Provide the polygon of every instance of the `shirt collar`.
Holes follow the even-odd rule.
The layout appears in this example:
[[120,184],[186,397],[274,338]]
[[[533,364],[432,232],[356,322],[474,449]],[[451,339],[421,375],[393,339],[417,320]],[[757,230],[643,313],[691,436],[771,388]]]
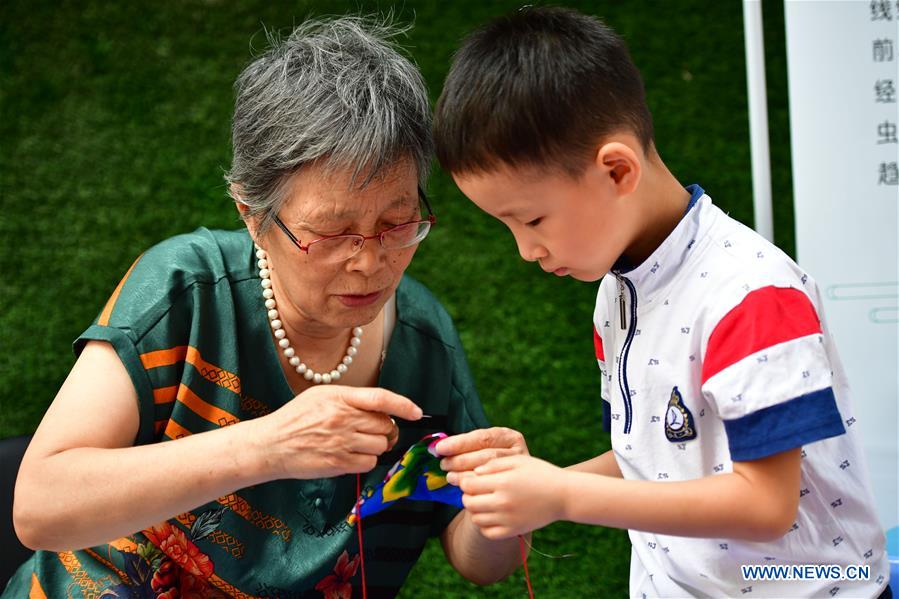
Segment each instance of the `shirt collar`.
[[708,210],[712,206],[710,198],[697,183],[685,188],[691,195],[690,200],[683,216],[675,228],[652,253],[649,257],[639,265],[629,268],[619,260],[612,269],[612,274],[628,279],[643,296],[644,306],[649,298],[645,295],[666,287],[680,270],[680,266],[685,262],[696,248],[696,243],[705,227]]

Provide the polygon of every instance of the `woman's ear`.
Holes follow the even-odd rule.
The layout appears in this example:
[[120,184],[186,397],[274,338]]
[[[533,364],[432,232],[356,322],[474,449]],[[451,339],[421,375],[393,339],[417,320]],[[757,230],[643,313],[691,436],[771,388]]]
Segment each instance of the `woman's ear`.
[[257,223],[257,218],[250,214],[250,207],[243,201],[243,187],[238,183],[231,183],[229,186],[229,194],[235,202],[236,207],[249,232],[255,243],[259,244]]
[[620,141],[612,141],[602,145],[597,152],[595,161],[598,166],[608,178],[608,182],[615,188],[617,195],[622,196],[630,194],[637,189],[642,172],[642,164],[636,152],[627,144]]

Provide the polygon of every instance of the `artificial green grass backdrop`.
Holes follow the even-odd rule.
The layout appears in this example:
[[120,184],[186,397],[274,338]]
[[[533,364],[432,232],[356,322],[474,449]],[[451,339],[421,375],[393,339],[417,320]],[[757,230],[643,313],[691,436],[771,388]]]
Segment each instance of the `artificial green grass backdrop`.
[[[286,29],[310,15],[395,11],[400,20],[416,24],[402,42],[421,68],[436,100],[453,51],[464,34],[493,16],[518,8],[522,2],[404,2],[395,7],[385,2],[223,2],[214,0],[155,3],[5,1],[0,3],[0,273],[0,437],[33,432],[73,362],[69,343],[91,323],[134,258],[156,241],[199,227],[230,228],[241,226],[221,178],[230,161],[229,134],[233,80],[265,42],[263,28]],[[440,222],[420,249],[409,271],[432,289],[457,321],[490,420],[523,431],[533,454],[563,465],[590,458],[609,448],[609,436],[601,432],[599,378],[592,347],[591,319],[596,285],[552,277],[520,259],[510,234],[464,199],[444,173],[436,172],[428,188]],[[601,17],[625,37],[644,76],[662,158],[684,184],[700,182],[719,205],[745,223],[753,224],[741,4],[736,0],[649,1],[565,3]],[[535,535],[535,547],[548,554],[576,554],[568,559],[549,559],[533,554],[529,563],[536,593],[544,597],[622,596],[627,593],[629,542],[623,531],[555,524]],[[765,2],[776,242],[790,253],[794,252],[782,5]],[[521,572],[501,584],[481,590],[455,575],[435,542],[427,549],[404,590],[403,597],[526,597]]]

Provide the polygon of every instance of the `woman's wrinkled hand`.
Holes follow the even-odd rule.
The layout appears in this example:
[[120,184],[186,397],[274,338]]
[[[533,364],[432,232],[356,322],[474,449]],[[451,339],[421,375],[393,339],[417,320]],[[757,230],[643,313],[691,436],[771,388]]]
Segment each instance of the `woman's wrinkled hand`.
[[374,468],[380,455],[391,448],[398,440],[398,428],[392,416],[411,421],[421,419],[422,410],[408,398],[380,388],[362,388],[331,385],[323,385],[308,389],[276,411],[253,421],[256,426],[254,437],[257,448],[264,453],[272,479],[288,478],[303,479],[327,478],[349,473],[363,473]]
[[449,437],[438,444],[436,448],[438,454],[445,457],[441,460],[441,468],[447,472],[447,481],[458,486],[461,480],[476,468],[496,458],[507,456],[523,455],[528,456],[529,452],[523,435],[516,430],[501,427],[480,429]]

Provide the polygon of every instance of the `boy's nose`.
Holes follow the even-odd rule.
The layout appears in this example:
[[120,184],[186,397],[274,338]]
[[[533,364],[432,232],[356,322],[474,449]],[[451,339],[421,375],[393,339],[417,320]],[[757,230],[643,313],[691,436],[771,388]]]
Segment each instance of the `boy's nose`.
[[529,242],[517,236],[516,240],[519,253],[524,260],[529,262],[533,262],[545,257],[548,255],[547,250],[539,244]]

